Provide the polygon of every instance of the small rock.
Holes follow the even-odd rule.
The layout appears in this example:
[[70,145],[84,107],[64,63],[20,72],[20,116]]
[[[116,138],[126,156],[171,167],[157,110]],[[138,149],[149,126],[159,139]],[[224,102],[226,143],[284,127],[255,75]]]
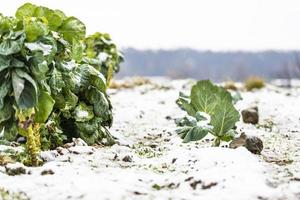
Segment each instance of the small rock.
[[132,162],[132,157],[127,155],[128,156],[125,156],[122,160],[122,161],[127,162]]
[[246,123],[257,124],[259,120],[258,109],[258,107],[256,106],[254,107],[248,108],[244,110],[241,111],[243,112],[241,112],[244,123]]
[[247,137],[245,143],[245,147],[252,153],[256,154],[260,154],[263,149],[263,143],[261,139],[257,137],[253,136],[249,137]]

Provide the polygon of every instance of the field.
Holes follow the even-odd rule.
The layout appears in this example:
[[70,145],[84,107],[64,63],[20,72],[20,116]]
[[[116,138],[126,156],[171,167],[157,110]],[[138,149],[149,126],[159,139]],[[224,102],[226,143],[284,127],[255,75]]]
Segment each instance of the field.
[[[240,120],[237,124],[237,131],[260,137],[265,145],[261,155],[252,154],[244,147],[233,149],[227,147],[227,143],[222,143],[221,147],[211,147],[212,137],[208,136],[199,142],[183,143],[175,132],[176,126],[173,120],[184,116],[184,112],[178,108],[175,102],[178,97],[179,91],[189,92],[194,80],[177,80],[173,81],[163,78],[152,78],[145,81],[139,86],[134,85],[124,89],[120,83],[116,89],[108,89],[112,101],[114,121],[111,131],[112,135],[117,138],[117,143],[111,147],[97,146],[88,146],[80,139],[51,151],[45,151],[41,153],[42,158],[46,161],[42,167],[26,167],[19,163],[9,164],[5,166],[0,166],[0,199],[30,199],[34,200],[47,199],[172,199],[207,199],[230,200],[234,199],[247,200],[296,200],[300,198],[300,88],[295,86],[288,90],[269,84],[263,89],[249,92],[241,91],[242,99],[236,105],[238,112],[252,105],[258,106],[260,119],[258,125],[246,124]],[[19,151],[21,147],[0,146],[1,150]],[[127,82],[122,80],[117,83]]]

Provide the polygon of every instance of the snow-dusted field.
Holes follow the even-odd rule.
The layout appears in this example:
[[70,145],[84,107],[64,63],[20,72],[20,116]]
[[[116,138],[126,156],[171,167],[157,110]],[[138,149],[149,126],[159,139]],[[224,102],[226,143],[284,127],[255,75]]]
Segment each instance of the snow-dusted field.
[[[265,147],[261,155],[253,155],[243,147],[236,149],[230,149],[225,147],[213,148],[209,137],[203,141],[184,144],[174,131],[176,127],[174,119],[185,115],[175,103],[179,90],[188,93],[192,80],[170,81],[163,79],[151,79],[152,83],[130,89],[110,90],[111,97],[114,108],[114,124],[111,130],[112,134],[119,139],[119,144],[111,147],[91,147],[79,145],[57,151],[46,152],[42,153],[43,158],[49,160],[41,167],[33,168],[25,167],[26,174],[15,176],[7,175],[5,167],[0,167],[0,188],[10,191],[10,198],[41,200],[80,199],[173,199],[240,200],[271,200],[300,199],[300,88],[284,89],[269,85],[264,89],[253,92],[242,92],[243,100],[238,102],[236,106],[240,110],[252,105],[258,105],[260,117],[259,126],[244,124],[241,120],[238,124],[238,130],[249,135],[256,135],[262,139]],[[9,164],[10,169],[21,165],[19,164]],[[1,145],[1,149],[8,148]]]

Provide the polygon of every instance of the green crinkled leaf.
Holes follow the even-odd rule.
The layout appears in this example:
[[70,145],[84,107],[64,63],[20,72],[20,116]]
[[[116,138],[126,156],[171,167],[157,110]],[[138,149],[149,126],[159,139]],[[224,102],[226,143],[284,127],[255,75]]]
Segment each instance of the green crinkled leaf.
[[0,35],[7,33],[16,25],[16,20],[14,18],[10,17],[5,17],[0,14]]
[[62,88],[65,86],[62,73],[55,68],[54,68],[51,73],[51,76],[49,80],[49,85],[51,89],[52,92],[56,94],[56,93],[60,93],[62,92]]
[[184,127],[176,131],[183,140],[184,143],[192,141],[197,141],[203,139],[209,132],[209,130],[198,126],[194,127]]
[[7,141],[10,141],[11,142],[16,140],[17,139],[18,131],[17,127],[17,123],[11,120],[7,121],[9,122],[5,122],[5,123],[0,125],[0,127],[4,127],[4,134],[2,138]]
[[25,4],[18,8],[15,14],[16,18],[20,19],[20,20],[24,18],[25,17],[31,17],[33,16],[35,12],[36,6],[30,3],[25,3]]
[[73,43],[71,51],[71,58],[77,62],[81,62],[82,58],[83,58],[84,48],[84,44],[80,41],[73,40]]
[[0,55],[0,72],[10,67],[11,58],[6,56]]
[[80,102],[77,106],[74,111],[74,117],[77,122],[85,122],[90,120],[94,118],[94,117],[93,107],[91,106],[87,106],[85,103],[81,102]]
[[0,124],[8,120],[12,117],[14,112],[11,104],[9,101],[5,101],[4,104],[5,105],[0,108]]
[[103,75],[93,67],[89,65],[85,64],[81,65],[76,68],[76,73],[77,73],[79,78],[77,79],[79,80],[77,83],[79,88],[84,91],[85,90],[91,85],[103,92],[106,90],[106,81]]
[[11,92],[11,83],[7,80],[0,80],[0,85],[1,83],[0,88],[0,109],[2,109],[4,105],[4,100],[7,95]]
[[86,28],[84,24],[81,21],[74,17],[70,17],[66,19],[65,19],[60,27],[58,31],[62,34],[63,38],[71,44],[72,44],[73,40],[80,40],[84,39],[86,32]]
[[9,38],[4,39],[0,44],[0,55],[8,56],[9,55],[15,54],[21,51],[24,39],[25,39],[25,36],[21,33],[23,32],[16,32],[11,34],[9,34],[11,35],[7,37]]
[[25,46],[31,51],[41,51],[43,56],[46,56],[50,54],[52,50],[52,45],[44,44],[43,43],[38,41],[38,42],[29,43],[25,43]]
[[217,101],[218,96],[216,95],[218,91],[218,87],[213,85],[209,80],[204,80],[206,81],[201,81],[197,82],[197,84],[192,87],[190,98],[192,107],[197,111],[199,111],[204,112],[208,114],[213,114]]
[[[40,81],[46,79],[46,76],[49,69],[46,61],[45,60],[41,62],[37,63],[36,61],[38,60],[35,60],[31,62],[33,62],[33,63],[30,68],[32,72],[32,73],[36,79]],[[37,58],[36,56],[35,58]]]
[[77,104],[78,100],[78,97],[73,93],[69,90],[65,91],[64,94],[65,106],[64,110],[70,110],[75,108]]
[[48,34],[49,31],[47,26],[43,22],[34,20],[27,20],[24,26],[27,41],[31,42],[35,41],[39,38]]
[[45,91],[41,91],[38,98],[38,103],[35,110],[35,121],[41,123],[47,122],[46,121],[50,115],[53,109],[53,107],[55,103],[54,99],[53,99],[49,93]]
[[24,109],[31,108],[35,106],[37,102],[37,86],[34,80],[26,73],[21,70],[17,69],[12,73],[12,83],[14,91],[14,96],[17,104],[20,109]]
[[61,11],[53,10],[50,9],[46,7],[40,6],[36,8],[34,14],[35,17],[45,17],[47,19],[48,25],[50,29],[55,31],[56,30],[61,26],[65,17],[63,13],[63,16]]
[[239,121],[240,116],[238,112],[234,107],[231,101],[225,100],[224,99],[217,102],[219,103],[216,106],[215,111],[213,115],[211,115],[211,124],[214,128],[213,129],[213,133],[218,136],[222,136],[235,126],[235,124],[238,120]]

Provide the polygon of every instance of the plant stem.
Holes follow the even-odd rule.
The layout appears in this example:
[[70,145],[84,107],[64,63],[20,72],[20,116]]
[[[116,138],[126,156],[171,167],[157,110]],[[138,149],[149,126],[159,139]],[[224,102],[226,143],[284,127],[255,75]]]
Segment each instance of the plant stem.
[[216,137],[214,140],[213,146],[215,147],[219,147],[221,142],[220,138]]

